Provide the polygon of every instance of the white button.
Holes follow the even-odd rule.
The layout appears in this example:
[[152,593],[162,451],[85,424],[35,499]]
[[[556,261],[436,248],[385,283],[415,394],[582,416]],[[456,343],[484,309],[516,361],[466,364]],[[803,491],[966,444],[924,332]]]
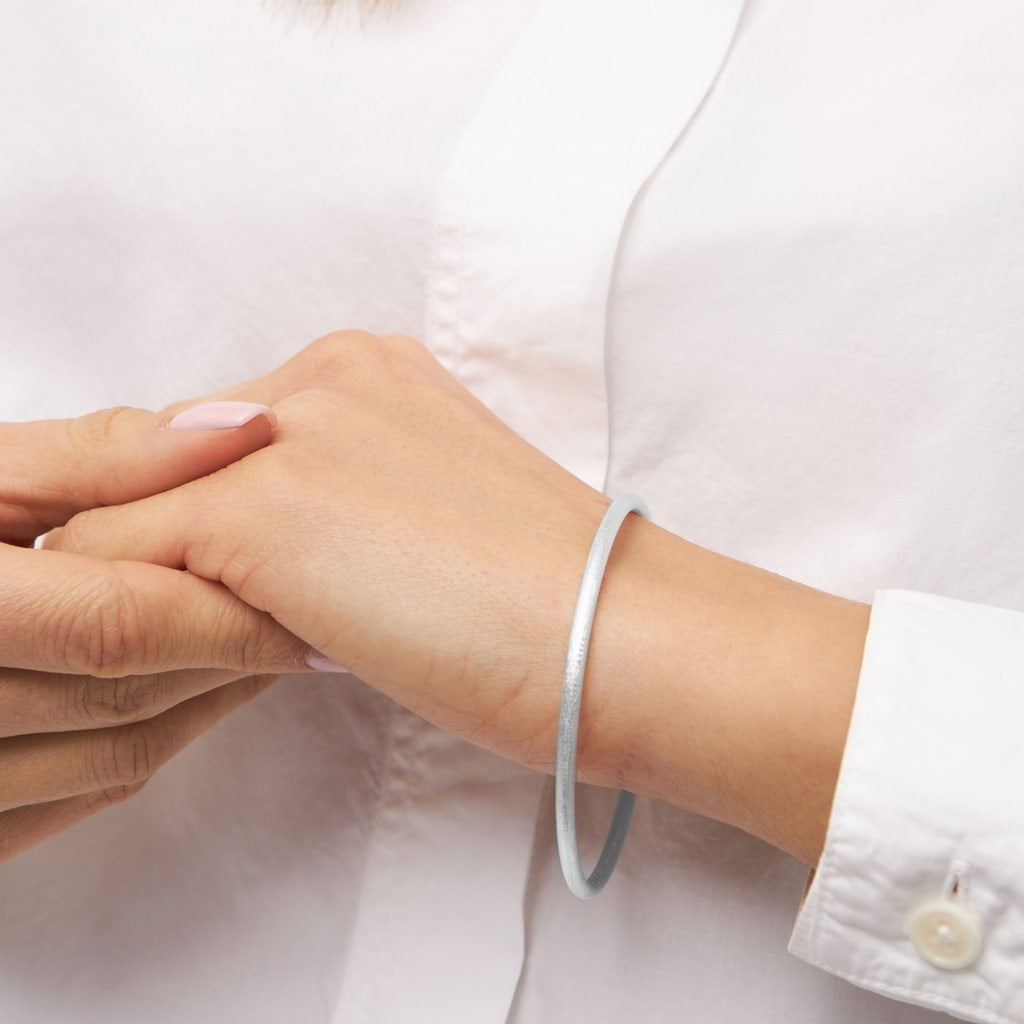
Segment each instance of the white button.
[[919,955],[927,962],[942,969],[953,970],[966,967],[974,963],[980,953],[982,942],[982,932],[980,923],[976,915],[962,903],[946,898],[937,898],[918,905],[912,910],[907,923],[907,932]]

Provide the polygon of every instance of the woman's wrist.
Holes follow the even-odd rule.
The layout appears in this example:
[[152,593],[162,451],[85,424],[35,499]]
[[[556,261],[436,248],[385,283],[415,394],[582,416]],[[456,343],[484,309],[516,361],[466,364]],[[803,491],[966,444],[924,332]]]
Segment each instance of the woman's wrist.
[[813,864],[821,850],[853,705],[868,622],[869,606],[829,595],[697,547],[637,517],[630,517],[619,535],[608,566],[595,621],[580,721],[578,773],[581,780],[629,789],[735,824]]

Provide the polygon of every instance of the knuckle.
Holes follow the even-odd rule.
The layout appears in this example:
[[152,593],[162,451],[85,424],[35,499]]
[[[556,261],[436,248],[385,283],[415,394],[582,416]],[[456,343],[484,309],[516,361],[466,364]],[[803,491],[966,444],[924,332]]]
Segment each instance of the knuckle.
[[266,614],[256,610],[248,601],[255,603],[261,599],[262,562],[254,560],[245,553],[231,550],[223,560],[221,579],[231,593],[221,592],[215,595],[218,599],[204,605],[202,620],[197,626],[190,650],[192,660],[208,666],[243,672],[258,669],[263,661],[264,637],[273,621]]
[[111,444],[118,435],[119,429],[124,423],[137,415],[137,411],[127,406],[119,406],[93,412],[74,421],[71,436],[72,446],[83,456],[91,455]]
[[88,510],[77,514],[61,527],[52,531],[48,540],[48,546],[61,551],[78,554],[88,553],[90,549],[90,540],[92,524],[92,516]]
[[94,767],[93,775],[98,784],[98,789],[103,790],[124,786],[135,786],[148,780],[173,754],[173,738],[169,729],[157,720],[144,723],[131,724],[105,732],[101,740]]
[[232,624],[228,650],[236,652],[233,667],[246,676],[285,670],[300,666],[305,645],[295,639],[266,614],[245,610]]
[[123,802],[141,791],[149,780],[145,779],[135,783],[108,787],[86,795],[85,803],[91,814]]
[[142,616],[137,596],[112,564],[97,570],[93,586],[84,593],[76,596],[77,605],[64,639],[65,659],[71,671],[86,675],[107,678],[139,673],[146,660],[146,637],[142,625]]
[[[72,421],[68,433],[68,456],[81,465],[96,464],[97,458],[138,429],[141,411],[128,406],[119,406],[98,411]],[[104,473],[84,477],[78,471],[66,473],[62,492],[66,501],[79,507],[100,506],[116,503],[128,477],[137,469],[119,459],[107,462]]]
[[89,728],[97,728],[127,724],[151,717],[158,709],[159,677],[150,675],[131,675],[118,677],[83,676],[74,682],[65,714],[66,719]]
[[410,336],[399,334],[382,335],[381,340],[391,347],[393,351],[415,362],[420,362],[433,358],[427,348],[420,341]]
[[353,374],[377,365],[386,355],[387,347],[379,337],[369,332],[354,330],[332,332],[316,340],[306,348],[305,357],[308,383],[312,386],[322,385],[338,379],[349,379]]

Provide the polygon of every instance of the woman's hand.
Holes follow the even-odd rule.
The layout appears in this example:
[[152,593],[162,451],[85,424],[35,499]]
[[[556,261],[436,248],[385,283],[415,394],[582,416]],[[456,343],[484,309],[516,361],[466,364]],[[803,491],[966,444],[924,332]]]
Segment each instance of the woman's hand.
[[107,558],[130,558],[176,568],[218,582],[357,674],[436,723],[529,764],[550,764],[551,697],[559,692],[565,625],[571,615],[579,573],[606,499],[529,446],[496,419],[413,341],[348,332],[321,339],[265,378],[223,394],[273,406],[278,422],[274,444],[214,476],[129,506],[86,513],[49,537],[47,545]]
[[[273,405],[280,423],[274,444],[216,475],[124,507],[86,512],[49,539],[52,546],[104,558],[131,558],[180,569],[219,583],[429,721],[527,765],[551,769],[567,636],[583,564],[607,499],[535,450],[496,419],[414,341],[346,332],[317,341],[274,373],[223,395]],[[634,517],[625,525],[608,566],[594,630],[581,718],[579,777],[602,784],[625,786],[740,825],[812,861],[822,839],[845,736],[866,628],[866,609],[707,552]]]
[[28,548],[34,537],[85,508],[128,501],[212,472],[269,442],[273,423],[264,409],[220,407],[221,430],[172,430],[159,426],[155,414],[130,409],[112,410],[74,420],[0,425],[0,578],[4,581],[0,618],[0,860],[10,856],[140,789],[156,768],[212,724],[264,688],[277,672],[302,668],[306,647],[268,616],[250,608],[217,584],[157,566],[101,561],[84,556]]

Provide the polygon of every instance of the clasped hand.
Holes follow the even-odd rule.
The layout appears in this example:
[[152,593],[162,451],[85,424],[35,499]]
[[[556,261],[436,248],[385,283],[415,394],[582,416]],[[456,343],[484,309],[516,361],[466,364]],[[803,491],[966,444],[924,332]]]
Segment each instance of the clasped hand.
[[[173,431],[156,426],[197,403],[184,403],[159,415],[124,409],[66,422],[6,425],[0,431],[6,463],[0,491],[0,548],[6,591],[0,614],[0,833],[0,860],[137,791],[161,763],[284,671],[302,670],[312,646],[430,720],[530,765],[550,766],[565,621],[588,541],[606,501],[511,433],[413,341],[347,332],[320,339],[270,375],[207,399],[242,401],[275,408],[234,430]],[[49,530],[43,551],[20,547]]]
[[214,397],[272,405],[278,421],[273,444],[214,474],[140,501],[81,513],[47,540],[50,546],[107,560],[130,560],[175,569],[218,584],[377,688],[439,726],[527,764],[550,766],[567,623],[589,542],[607,500],[516,436],[452,378],[423,347],[410,339],[344,332],[318,340],[270,375]]
[[160,765],[208,727],[255,695],[281,671],[302,670],[307,647],[266,614],[252,609],[219,584],[167,568],[29,548],[33,538],[87,508],[128,502],[208,473],[268,443],[272,419],[260,414],[236,429],[194,432],[163,429],[155,414],[121,408],[74,420],[0,425],[0,576],[4,583],[0,623],[0,861],[139,790]]
[[[168,469],[155,454],[127,456],[115,442],[85,475],[54,471],[65,499],[44,516],[30,507],[16,472],[7,505],[17,510],[7,538],[23,540],[52,525],[43,552],[2,549],[19,588],[0,611],[0,638],[13,669],[56,673],[43,679],[8,670],[0,687],[0,721],[14,722],[15,736],[0,745],[0,799],[5,800],[9,850],[68,819],[55,810],[41,827],[39,801],[74,800],[72,816],[131,791],[155,765],[262,684],[227,680],[299,664],[312,648],[441,728],[536,769],[551,769],[568,628],[587,551],[608,500],[515,435],[411,339],[344,332],[318,340],[270,375],[212,397],[271,406],[276,421],[271,444],[266,418],[219,438],[201,430]],[[863,651],[868,609],[698,548],[648,522],[631,517],[617,538],[598,603],[579,730],[578,775],[586,781],[631,789],[741,826],[813,863],[823,839]],[[88,480],[112,480],[105,494]],[[150,431],[163,445],[173,431]]]

